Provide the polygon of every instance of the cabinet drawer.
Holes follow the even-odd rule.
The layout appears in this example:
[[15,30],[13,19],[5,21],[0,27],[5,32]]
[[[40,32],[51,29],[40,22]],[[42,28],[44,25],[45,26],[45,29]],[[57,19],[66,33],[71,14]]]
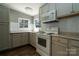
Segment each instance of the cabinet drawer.
[[70,40],[69,43],[71,46],[79,47],[79,41],[74,40]]
[[53,42],[58,42],[62,43],[67,44],[67,39],[60,37],[54,37],[52,38]]
[[59,37],[59,42],[66,44],[67,44],[67,39],[65,38]]
[[16,33],[14,33],[13,36],[17,36],[22,34]]
[[20,36],[13,36],[13,38],[20,38]]
[[54,42],[53,44],[57,45],[61,45],[61,46],[66,48],[67,46],[67,44],[63,44],[59,42]]
[[68,55],[67,51],[67,47],[63,46],[63,44],[55,43],[57,44],[53,44],[52,47],[52,55],[55,56],[53,55],[58,56],[64,56]]

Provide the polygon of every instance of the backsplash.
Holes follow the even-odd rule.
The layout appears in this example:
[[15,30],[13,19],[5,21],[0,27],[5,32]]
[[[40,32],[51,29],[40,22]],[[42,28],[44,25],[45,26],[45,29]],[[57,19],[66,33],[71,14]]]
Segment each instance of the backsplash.
[[75,32],[73,33],[77,32],[75,33],[79,32],[79,16],[74,16],[76,17],[72,17],[64,19],[60,19],[59,23],[60,31],[63,32]]
[[74,32],[61,32],[60,35],[62,35],[70,37],[79,38],[79,31],[78,33]]
[[[47,24],[43,24],[42,28],[46,31],[48,31],[52,32],[53,30],[58,28],[58,23],[45,23]],[[57,31],[58,31],[58,30],[57,29]]]

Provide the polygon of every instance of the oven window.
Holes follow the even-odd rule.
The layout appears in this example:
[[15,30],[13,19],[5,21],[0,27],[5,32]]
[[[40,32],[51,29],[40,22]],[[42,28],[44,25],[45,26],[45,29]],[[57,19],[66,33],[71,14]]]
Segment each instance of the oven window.
[[46,47],[46,40],[41,38],[38,38],[38,44],[39,44],[44,47]]

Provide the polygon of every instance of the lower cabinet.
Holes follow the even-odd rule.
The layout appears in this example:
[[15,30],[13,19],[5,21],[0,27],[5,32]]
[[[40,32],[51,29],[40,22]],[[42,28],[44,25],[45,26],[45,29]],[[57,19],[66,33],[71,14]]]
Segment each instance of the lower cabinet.
[[21,33],[20,39],[21,43],[21,45],[29,44],[28,43],[28,33]]
[[79,56],[79,40],[69,40],[69,55],[72,56]]
[[55,56],[67,56],[67,47],[66,47],[59,43],[60,44],[56,43],[58,44],[53,44],[52,47],[52,55]]
[[37,40],[36,36],[37,38],[36,33],[31,33],[29,34],[30,36],[30,44],[35,47],[36,47],[36,38]]
[[52,56],[67,56],[68,54],[67,48],[67,44],[63,44],[62,41],[60,44],[60,39],[62,38],[59,37],[53,37],[52,40]]
[[0,51],[8,49],[11,47],[10,45],[9,32],[9,23],[0,23]]
[[13,42],[12,47],[17,47],[21,45],[22,43],[21,44],[21,39],[20,39],[18,34],[15,36],[13,33],[13,37],[12,44]]
[[65,37],[54,36],[52,39],[52,56],[64,56],[68,55],[69,56],[79,56],[79,40],[67,38],[66,37],[64,38]]
[[28,33],[11,33],[11,39],[10,37],[12,44],[11,46],[13,47],[17,47],[28,44]]

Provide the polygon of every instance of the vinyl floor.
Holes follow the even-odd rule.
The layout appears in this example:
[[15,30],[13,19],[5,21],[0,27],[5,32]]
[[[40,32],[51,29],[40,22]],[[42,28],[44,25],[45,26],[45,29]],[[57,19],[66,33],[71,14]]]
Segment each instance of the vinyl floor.
[[25,46],[20,47],[9,50],[4,51],[0,52],[0,56],[40,56],[36,51],[36,50],[33,46],[29,45],[25,45]]

